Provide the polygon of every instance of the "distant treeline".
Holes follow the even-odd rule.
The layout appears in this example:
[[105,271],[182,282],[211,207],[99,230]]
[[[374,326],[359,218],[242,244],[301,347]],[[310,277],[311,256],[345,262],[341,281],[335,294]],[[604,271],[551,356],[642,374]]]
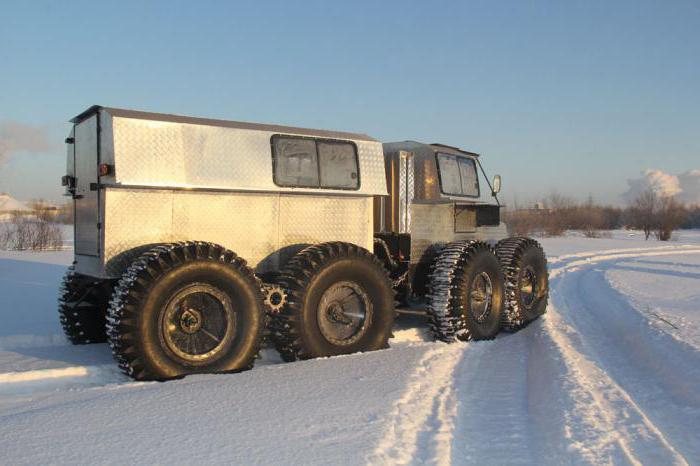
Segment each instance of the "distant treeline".
[[660,240],[669,240],[673,231],[678,229],[700,228],[700,206],[685,206],[677,202],[675,198],[658,196],[651,190],[643,193],[628,206],[623,208],[598,204],[591,198],[582,203],[568,197],[557,194],[552,194],[532,208],[522,208],[516,204],[504,209],[504,219],[512,235],[529,235],[558,236],[569,230],[579,230],[589,237],[605,236],[609,230],[625,228],[643,230],[647,239],[652,236]]

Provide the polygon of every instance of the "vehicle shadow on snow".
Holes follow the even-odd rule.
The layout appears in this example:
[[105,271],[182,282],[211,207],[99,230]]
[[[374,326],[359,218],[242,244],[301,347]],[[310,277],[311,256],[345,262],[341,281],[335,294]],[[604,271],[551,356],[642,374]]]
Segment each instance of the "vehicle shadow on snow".
[[61,279],[66,270],[66,265],[35,261],[0,258],[0,320],[3,324],[0,328],[0,373],[27,371],[25,370],[62,368],[73,366],[92,366],[114,363],[107,344],[99,344],[76,346],[71,345],[65,340],[59,320],[57,305],[58,290]]
[[[65,272],[67,266],[41,262],[26,261],[3,258],[0,261],[0,320],[4,323],[0,328],[0,347],[4,346],[1,341],[7,337],[13,337],[26,336],[26,338],[62,334],[57,311],[57,303],[58,287],[62,276]],[[25,344],[31,344],[31,341],[26,341]]]
[[633,262],[636,263],[648,265],[676,266],[687,268],[696,268],[700,269],[700,264],[693,264],[681,262],[665,261],[652,260],[644,259],[634,259]]
[[[679,271],[677,270],[671,270],[637,266],[625,264],[616,263],[607,267],[607,268],[637,272],[670,276],[700,280],[700,273]],[[667,265],[682,265],[680,264],[672,264],[659,262],[659,264]],[[641,262],[635,260],[634,263]]]
[[55,367],[74,366],[92,366],[97,365],[112,364],[116,365],[108,345],[104,343],[74,346],[66,342],[66,345],[17,347],[5,350],[32,359],[62,363]]

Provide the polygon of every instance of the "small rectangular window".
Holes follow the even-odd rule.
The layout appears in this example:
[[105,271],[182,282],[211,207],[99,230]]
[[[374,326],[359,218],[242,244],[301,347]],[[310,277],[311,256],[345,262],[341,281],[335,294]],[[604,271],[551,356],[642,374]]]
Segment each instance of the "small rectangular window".
[[309,138],[275,135],[272,139],[274,170],[274,182],[280,186],[324,188],[335,189],[359,189],[359,166],[356,146],[352,142],[329,140],[318,140]]
[[441,190],[444,194],[460,196],[479,197],[479,188],[475,162],[472,158],[463,157],[447,154],[439,153],[437,159],[441,186]]
[[320,182],[322,187],[329,188],[357,189],[359,185],[357,159],[357,155],[353,144],[342,142],[334,142],[318,141],[318,151],[320,170]]
[[311,139],[276,137],[273,140],[275,156],[274,173],[275,181],[278,185],[284,186],[318,187],[319,183],[317,154],[315,141]]

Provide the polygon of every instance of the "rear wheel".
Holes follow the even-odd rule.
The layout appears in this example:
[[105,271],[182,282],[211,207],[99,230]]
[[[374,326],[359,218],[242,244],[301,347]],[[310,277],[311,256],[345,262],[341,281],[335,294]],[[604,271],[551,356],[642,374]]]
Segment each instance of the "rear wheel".
[[347,243],[335,242],[310,246],[299,253],[288,262],[280,274],[279,281],[288,291],[287,301],[281,312],[272,316],[271,332],[274,343],[284,360],[289,361],[387,348],[395,316],[393,292],[388,274],[377,258],[366,249]]
[[106,341],[105,322],[105,317],[113,286],[111,281],[98,279],[76,273],[72,264],[65,274],[59,292],[59,299],[58,303],[60,323],[67,338],[72,344],[79,344],[100,343]]
[[201,242],[189,242],[159,246],[144,254],[129,267],[117,285],[108,315],[107,333],[113,353],[123,371],[137,380],[161,380],[174,378],[194,373],[239,371],[251,368],[260,346],[264,327],[264,309],[261,287],[250,268],[232,252],[214,244]]
[[431,268],[427,298],[427,309],[431,330],[435,338],[442,341],[451,342],[457,339],[462,341],[492,339],[498,333],[504,305],[504,288],[503,273],[497,258],[487,244],[479,241],[457,241],[447,245],[438,253]]
[[548,277],[546,257],[542,248],[538,242],[532,239],[523,237],[516,237],[503,240],[497,244],[496,251],[505,273],[506,281],[506,310],[503,316],[503,328],[509,331],[515,331],[546,312],[548,297]]

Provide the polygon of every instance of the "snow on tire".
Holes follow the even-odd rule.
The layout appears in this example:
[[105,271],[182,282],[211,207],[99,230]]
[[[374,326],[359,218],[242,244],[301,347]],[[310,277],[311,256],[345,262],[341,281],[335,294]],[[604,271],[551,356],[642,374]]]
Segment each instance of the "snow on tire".
[[105,317],[110,296],[112,292],[112,283],[107,280],[101,280],[76,273],[72,264],[64,275],[59,291],[58,307],[60,323],[67,338],[72,344],[81,344],[100,343],[106,341]]
[[394,294],[388,273],[377,257],[365,249],[353,244],[340,242],[330,242],[307,247],[292,258],[283,268],[278,279],[280,284],[288,290],[288,299],[281,312],[271,316],[271,336],[277,350],[285,361],[330,356],[387,348],[396,313],[394,307]]
[[259,350],[265,325],[265,316],[261,285],[245,261],[229,250],[215,244],[203,242],[186,242],[157,246],[136,259],[125,272],[116,287],[107,318],[107,333],[112,351],[121,369],[128,375],[138,380],[166,380],[195,373],[234,372],[250,369]]
[[506,309],[503,315],[502,325],[505,330],[514,331],[519,329],[546,312],[548,297],[548,277],[546,257],[542,248],[538,242],[530,238],[522,237],[515,237],[502,240],[496,245],[496,253],[505,273],[506,285]]
[[427,295],[427,310],[430,329],[435,339],[447,342],[451,342],[457,339],[461,341],[491,339],[498,333],[504,304],[504,282],[503,273],[499,262],[490,246],[482,241],[465,240],[450,243],[440,250],[431,266],[429,277],[429,291]]

